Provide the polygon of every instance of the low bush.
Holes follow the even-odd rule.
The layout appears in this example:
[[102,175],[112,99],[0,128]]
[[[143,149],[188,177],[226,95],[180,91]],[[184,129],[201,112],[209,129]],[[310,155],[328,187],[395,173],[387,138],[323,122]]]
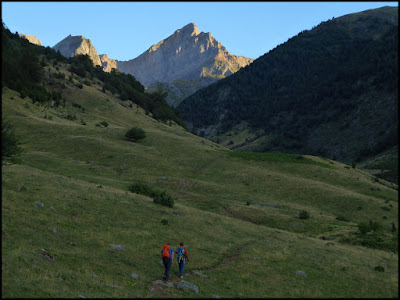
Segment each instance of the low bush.
[[69,114],[66,116],[66,120],[67,119],[71,121],[73,121],[77,119],[75,114]]
[[336,217],[336,221],[337,220],[345,222],[349,222],[350,220],[344,216],[340,216]]
[[14,130],[13,126],[7,121],[3,122],[2,120],[2,133],[1,137],[2,143],[1,142],[2,150],[2,162],[9,160],[12,162],[15,162],[17,157],[21,154],[22,150],[20,146],[21,143],[19,141],[14,131]]
[[145,183],[141,182],[137,182],[137,183],[132,184],[127,188],[133,193],[144,195],[150,197],[155,197],[158,193],[158,191],[156,190],[151,186]]
[[302,219],[309,219],[310,217],[309,213],[306,211],[304,210],[299,213],[299,218]]
[[385,268],[384,270],[384,267],[383,267],[379,265],[375,267],[374,270],[380,272],[384,272]]
[[363,223],[358,224],[358,228],[361,234],[365,234],[372,231],[378,231],[382,229],[382,225],[380,223],[373,221],[370,220],[369,223],[361,222]]
[[174,204],[174,200],[171,195],[170,195],[165,191],[164,191],[160,193],[157,193],[153,200],[154,203],[163,205],[172,208]]
[[125,137],[129,140],[133,142],[135,142],[139,140],[143,139],[147,136],[146,135],[143,129],[136,127],[132,127],[132,128],[128,130],[125,134]]

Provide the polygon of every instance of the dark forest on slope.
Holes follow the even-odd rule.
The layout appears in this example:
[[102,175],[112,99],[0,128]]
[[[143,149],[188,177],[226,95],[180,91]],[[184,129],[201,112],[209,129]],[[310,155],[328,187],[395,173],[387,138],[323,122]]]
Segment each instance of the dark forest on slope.
[[303,153],[323,156],[347,162],[360,162],[397,146],[398,132],[398,12],[397,8],[385,7],[325,21],[311,30],[306,30],[257,59],[253,63],[227,78],[200,90],[184,100],[178,108],[181,112],[183,119],[199,133],[212,139],[211,126],[217,129],[215,136],[228,132],[240,123],[245,122],[253,130],[262,130],[264,136],[270,137],[262,145],[258,144],[253,150],[262,152],[275,151]]

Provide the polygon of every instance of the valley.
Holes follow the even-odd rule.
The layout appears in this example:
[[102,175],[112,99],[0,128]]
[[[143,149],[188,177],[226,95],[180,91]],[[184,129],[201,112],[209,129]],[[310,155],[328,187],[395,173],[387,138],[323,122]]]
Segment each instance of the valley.
[[[3,27],[2,83],[2,298],[262,298],[397,298],[398,291],[398,184],[375,176],[381,168],[392,168],[397,152],[392,148],[359,164],[346,163],[326,157],[293,151],[256,152],[249,139],[263,146],[262,131],[249,130],[246,126],[230,128],[220,136],[222,144],[194,134],[180,118],[179,112],[167,104],[164,90],[147,89],[132,76],[118,71],[104,72],[100,66],[94,67],[89,56],[67,58],[51,49],[31,44]],[[170,285],[160,283],[164,270],[160,257],[162,245],[169,242],[174,250],[182,240],[190,253],[190,260],[186,265],[184,281],[196,286],[199,292],[178,288],[180,281],[176,261],[172,265]],[[249,69],[256,62],[187,98],[184,102],[215,89]],[[172,206],[155,203],[156,196],[145,195],[145,187],[153,191],[165,191],[173,200]],[[127,139],[127,131],[132,128],[141,129],[146,134],[134,141]],[[240,144],[242,152],[228,148]],[[132,192],[132,185],[141,187],[142,191]],[[19,146],[23,152],[17,150],[8,146]]]

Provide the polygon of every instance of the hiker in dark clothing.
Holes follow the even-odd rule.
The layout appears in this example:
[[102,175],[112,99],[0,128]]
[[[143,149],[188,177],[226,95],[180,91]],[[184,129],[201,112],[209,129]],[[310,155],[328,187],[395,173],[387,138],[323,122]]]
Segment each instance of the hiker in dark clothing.
[[165,267],[165,272],[163,278],[164,281],[168,283],[170,271],[171,267],[174,257],[174,252],[172,248],[171,249],[170,244],[165,244],[162,249],[160,255],[163,261],[163,263]]
[[183,277],[185,266],[185,262],[188,261],[189,261],[188,253],[185,247],[183,242],[181,242],[180,245],[180,247],[178,247],[176,252],[177,254],[177,259],[179,266],[180,278],[183,279]]

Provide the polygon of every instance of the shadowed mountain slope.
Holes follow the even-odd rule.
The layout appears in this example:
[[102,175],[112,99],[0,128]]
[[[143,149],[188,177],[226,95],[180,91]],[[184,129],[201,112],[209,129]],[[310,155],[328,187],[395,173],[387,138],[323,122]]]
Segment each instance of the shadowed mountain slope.
[[[279,151],[320,155],[349,163],[364,161],[397,146],[398,124],[398,8],[384,7],[326,21],[311,30],[305,30],[256,60],[251,64],[229,77],[199,91],[185,99],[178,107],[184,120],[201,135],[238,150],[262,151]],[[392,162],[391,173],[395,167]]]

